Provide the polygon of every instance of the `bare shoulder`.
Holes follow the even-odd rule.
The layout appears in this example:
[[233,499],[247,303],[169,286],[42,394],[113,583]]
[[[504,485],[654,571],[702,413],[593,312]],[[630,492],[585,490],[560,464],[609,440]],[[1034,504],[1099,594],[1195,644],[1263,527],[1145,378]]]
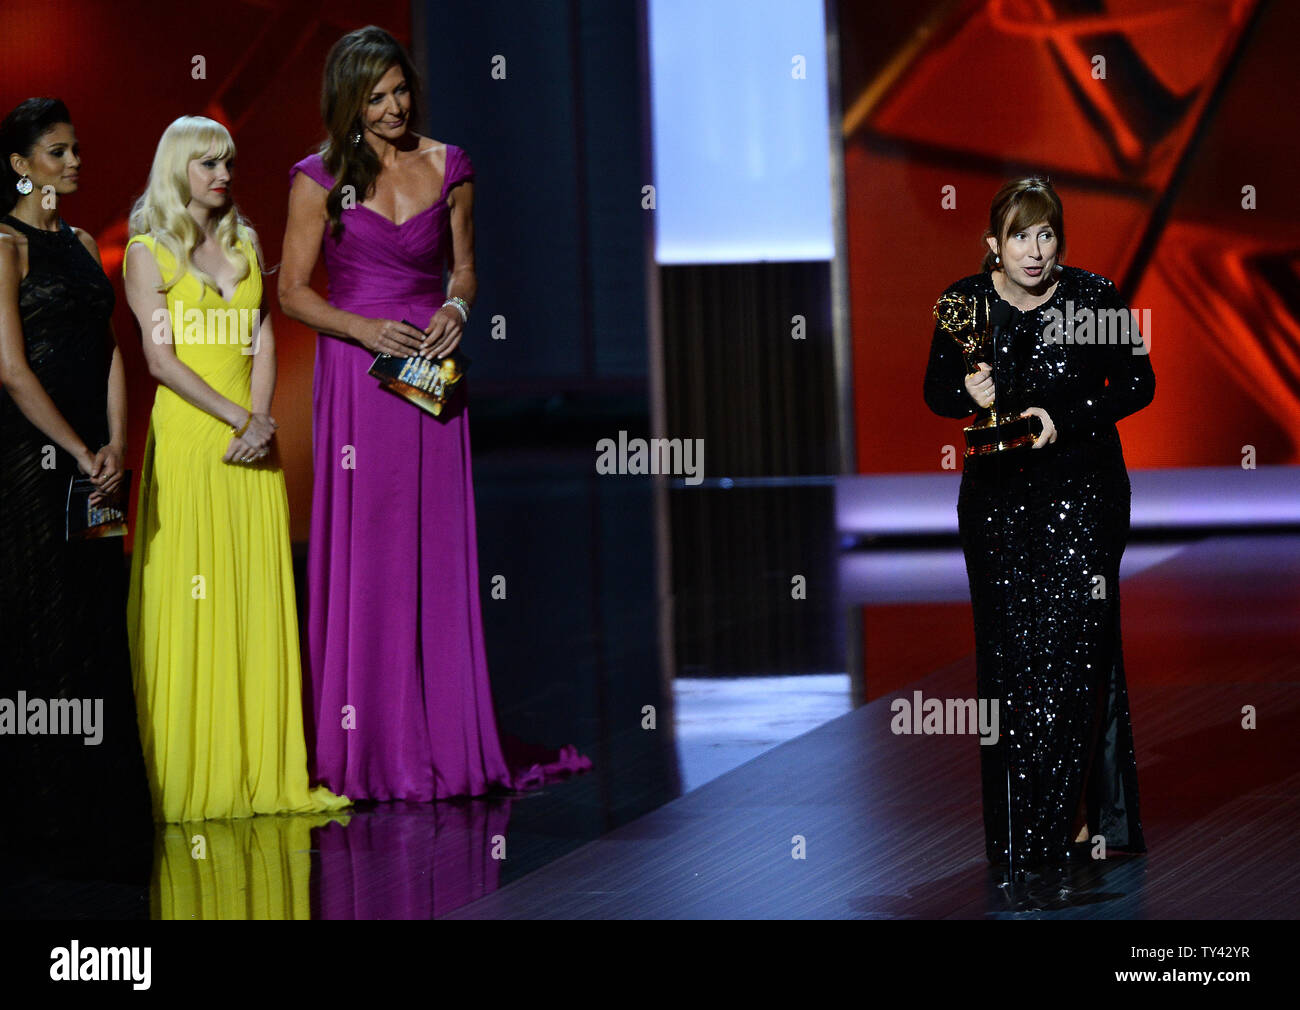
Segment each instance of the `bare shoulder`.
[[303,171],[295,172],[290,188],[289,201],[290,214],[288,226],[291,230],[301,228],[304,221],[318,219],[322,227],[328,218],[327,208],[329,188]]
[[417,152],[421,154],[439,153],[440,154],[445,150],[446,144],[418,134],[415,134],[418,143]]
[[73,226],[72,230],[81,243],[102,266],[102,262],[98,248],[93,236],[87,231],[81,228]]
[[128,282],[134,281],[138,283],[157,283],[161,281],[161,271],[155,253],[144,241],[129,244],[124,257],[124,265]]
[[20,251],[20,242],[25,242],[25,237],[19,236],[5,230],[0,230],[0,268],[5,268],[11,264],[16,267],[19,263]]
[[445,165],[445,160],[448,148],[447,144],[417,134],[418,145],[416,153],[431,162],[435,168]]
[[308,172],[300,170],[294,173],[290,188],[291,196],[295,194],[313,193],[318,194],[322,204],[327,196],[330,187],[313,178]]
[[140,262],[147,260],[155,260],[155,256],[153,251],[145,241],[138,242],[130,242],[125,253],[125,259],[128,261],[134,260]]
[[7,226],[0,225],[0,277],[11,283],[16,283],[21,280],[22,274],[24,254],[27,242],[26,237],[9,230]]

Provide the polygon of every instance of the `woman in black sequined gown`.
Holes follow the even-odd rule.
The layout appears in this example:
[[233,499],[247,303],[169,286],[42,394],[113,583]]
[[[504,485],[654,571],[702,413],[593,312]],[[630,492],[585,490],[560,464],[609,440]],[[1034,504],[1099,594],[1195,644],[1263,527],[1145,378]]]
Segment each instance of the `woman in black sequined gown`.
[[[125,575],[121,537],[66,543],[65,518],[69,480],[73,475],[94,474],[98,490],[110,493],[121,479],[126,433],[125,380],[110,321],[115,299],[90,235],[70,227],[58,214],[58,199],[77,189],[78,152],[67,109],[55,99],[31,99],[16,107],[0,126],[0,468],[0,707],[0,795],[0,848],[7,856],[3,884],[34,868],[56,876],[91,876],[146,885],[152,857],[152,816],[133,699],[125,616]],[[33,700],[49,710],[54,699],[75,699],[93,720],[97,701],[103,699],[98,725],[79,734],[16,733],[18,719],[32,729]]]
[[[1004,185],[993,201],[984,271],[955,282],[947,291],[1011,305],[1011,318],[997,342],[996,394],[1000,414],[1035,416],[1042,426],[1033,446],[965,459],[958,501],[959,528],[968,571],[975,629],[978,696],[999,701],[1000,737],[995,745],[980,747],[986,855],[996,865],[1012,859],[1017,871],[1063,866],[1071,857],[1084,858],[1108,851],[1145,852],[1120,633],[1119,565],[1129,531],[1130,485],[1115,422],[1149,404],[1155,391],[1152,367],[1136,327],[1118,327],[1118,316],[1097,311],[1125,308],[1111,280],[1059,262],[1064,252],[1064,223],[1059,199],[1045,179],[1024,179]],[[987,367],[968,377],[959,344],[936,324],[924,386],[925,402],[938,415],[961,419],[988,405],[995,386]],[[1056,311],[1076,314],[1075,341],[1045,339]],[[1088,312],[1122,343],[1083,343],[1082,319]]]

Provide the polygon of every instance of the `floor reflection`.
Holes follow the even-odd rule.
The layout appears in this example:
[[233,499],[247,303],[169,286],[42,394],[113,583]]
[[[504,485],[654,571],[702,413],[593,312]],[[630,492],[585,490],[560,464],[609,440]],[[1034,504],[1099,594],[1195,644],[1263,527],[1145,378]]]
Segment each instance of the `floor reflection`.
[[153,919],[311,919],[312,831],[323,826],[346,827],[349,814],[267,816],[158,825],[150,902]]
[[317,917],[324,919],[431,919],[477,899],[500,886],[503,866],[510,857],[507,835],[512,803],[511,799],[484,799],[427,805],[385,804],[354,816],[349,824],[330,824],[317,832],[320,874],[316,897]]
[[[65,874],[22,872],[0,880],[0,904],[77,917],[208,919],[443,917],[530,874],[848,710],[855,673],[847,672],[831,489],[821,484],[732,488],[664,486],[645,476],[597,477],[586,451],[477,454],[475,471],[481,581],[506,577],[510,591],[499,598],[483,590],[482,608],[494,703],[503,740],[518,739],[551,748],[571,742],[594,763],[589,772],[514,796],[427,804],[368,804],[334,817],[303,815],[161,825],[138,846],[143,857],[136,892],[125,892],[108,877],[68,883]],[[296,547],[298,587],[305,585],[303,544]]]
[[[509,832],[512,805],[520,800],[505,797],[423,805],[398,803],[370,804],[358,811],[333,814],[271,816],[159,825],[150,900],[152,917],[166,919],[431,919],[477,899],[501,886],[504,867],[512,856]],[[527,832],[520,832],[520,844],[527,844]]]

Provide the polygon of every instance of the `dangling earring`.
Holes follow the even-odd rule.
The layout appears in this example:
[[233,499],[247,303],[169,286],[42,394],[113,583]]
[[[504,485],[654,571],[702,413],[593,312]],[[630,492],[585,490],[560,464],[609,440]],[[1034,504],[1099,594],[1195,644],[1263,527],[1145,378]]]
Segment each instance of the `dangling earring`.
[[995,255],[995,265],[1000,265],[1001,260],[1000,259],[1000,255]]
[[30,194],[33,190],[33,184],[28,176],[24,175],[16,182],[16,188],[19,194],[26,196]]
[[354,146],[360,145],[361,141],[362,143],[363,136],[362,132],[359,130],[353,134],[352,139]]

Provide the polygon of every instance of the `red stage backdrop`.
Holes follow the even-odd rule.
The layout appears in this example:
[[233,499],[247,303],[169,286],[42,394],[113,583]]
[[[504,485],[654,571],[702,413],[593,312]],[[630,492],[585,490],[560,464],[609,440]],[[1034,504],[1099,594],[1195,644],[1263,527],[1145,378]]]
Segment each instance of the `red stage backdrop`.
[[[83,157],[80,192],[64,202],[64,219],[94,234],[119,300],[113,321],[128,369],[131,425],[128,464],[138,475],[154,388],[142,355],[139,330],[125,302],[121,279],[121,260],[129,208],[144,187],[158,138],[173,118],[188,114],[206,115],[228,126],[239,150],[231,192],[260,235],[269,268],[278,263],[285,222],[289,168],[325,138],[319,113],[320,77],[328,50],[342,34],[368,24],[379,24],[405,44],[410,44],[410,4],[386,0],[367,3],[294,0],[197,5],[95,0],[56,0],[6,6],[0,42],[0,116],[26,97],[49,95],[64,99],[73,117]],[[311,396],[315,333],[281,315],[275,295],[276,275],[265,277],[277,340],[279,373],[274,406],[289,496],[293,539],[305,540],[309,529],[311,484]],[[318,267],[317,288],[324,293],[323,268]],[[200,56],[206,77],[193,76]]]
[[[981,0],[913,5],[840,4],[848,244],[856,390],[856,428],[860,472],[935,471],[943,444],[960,443],[959,423],[931,415],[920,398],[936,297],[949,282],[978,271],[990,199],[1003,180],[1034,171],[1050,175],[1066,206],[1067,262],[1109,276],[1121,287],[1131,308],[1151,311],[1150,345],[1158,385],[1154,404],[1120,424],[1128,464],[1134,468],[1239,464],[1244,444],[1256,447],[1258,464],[1300,464],[1300,201],[1290,177],[1299,145],[1295,131],[1280,126],[1300,85],[1293,40],[1300,36],[1300,5],[1233,0],[1154,4],[1145,0]],[[956,207],[942,207],[946,186]]]

